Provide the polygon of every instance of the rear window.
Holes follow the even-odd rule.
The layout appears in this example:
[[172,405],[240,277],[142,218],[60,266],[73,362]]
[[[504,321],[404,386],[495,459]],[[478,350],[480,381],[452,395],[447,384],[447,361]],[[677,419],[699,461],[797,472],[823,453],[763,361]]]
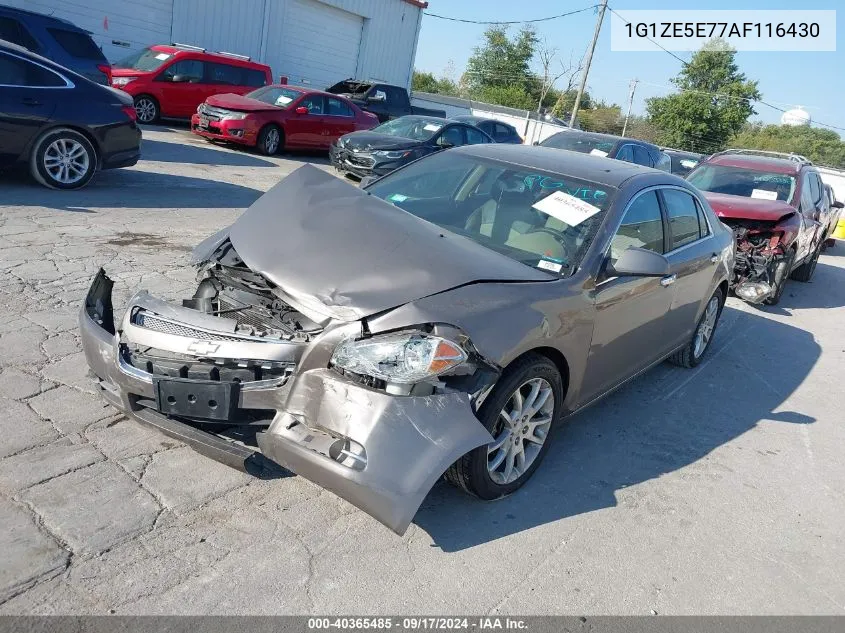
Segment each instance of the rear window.
[[613,148],[616,141],[607,141],[569,132],[561,132],[544,140],[539,144],[542,146],[568,150],[583,153],[604,155],[605,157]]
[[207,63],[208,73],[208,79],[209,83],[221,85],[246,86],[257,87],[264,86],[266,82],[266,76],[264,72],[259,70],[251,69],[224,63],[214,62]]
[[172,54],[165,52],[154,50],[150,48],[145,48],[138,52],[132,54],[115,63],[114,68],[135,70],[144,72],[149,71],[155,71],[171,58]]
[[38,44],[23,25],[16,20],[10,18],[0,17],[0,38],[19,45],[32,51],[36,52],[41,49]]
[[48,28],[47,30],[55,39],[58,44],[69,54],[74,57],[99,61],[105,61],[103,53],[90,36],[86,33],[56,28]]

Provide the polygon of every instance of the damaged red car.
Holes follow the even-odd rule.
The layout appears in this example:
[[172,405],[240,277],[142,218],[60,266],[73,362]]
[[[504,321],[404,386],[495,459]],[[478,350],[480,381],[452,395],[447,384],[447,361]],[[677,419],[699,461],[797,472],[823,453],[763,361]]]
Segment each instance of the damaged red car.
[[781,299],[788,277],[805,283],[812,278],[823,244],[831,231],[831,212],[818,171],[809,160],[801,156],[753,150],[727,150],[710,156],[686,176],[689,182],[702,191],[721,221],[733,230],[736,238],[736,256],[732,288],[737,296],[747,302],[774,305]]

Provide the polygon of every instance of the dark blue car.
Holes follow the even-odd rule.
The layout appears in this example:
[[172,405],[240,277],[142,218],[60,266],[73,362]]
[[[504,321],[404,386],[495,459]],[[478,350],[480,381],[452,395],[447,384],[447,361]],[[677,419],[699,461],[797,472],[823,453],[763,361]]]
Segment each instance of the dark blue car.
[[99,84],[109,85],[111,78],[111,67],[100,48],[95,43],[88,32],[65,20],[26,10],[0,5],[0,39],[16,44],[55,62]]

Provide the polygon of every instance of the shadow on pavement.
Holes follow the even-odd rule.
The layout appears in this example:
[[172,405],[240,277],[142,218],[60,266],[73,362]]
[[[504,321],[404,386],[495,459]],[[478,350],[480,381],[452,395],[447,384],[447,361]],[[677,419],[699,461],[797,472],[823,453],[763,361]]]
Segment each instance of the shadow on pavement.
[[144,139],[142,146],[142,161],[152,161],[241,167],[278,167],[275,163],[245,152],[237,152],[223,151],[210,144],[206,147],[187,142],[165,142],[156,140]]
[[[696,369],[673,368],[661,374],[677,386],[670,389],[656,378],[658,370],[652,370],[614,394],[562,424],[553,435],[553,443],[540,468],[524,487],[509,497],[491,503],[477,500],[444,483],[433,488],[414,520],[443,551],[457,551],[576,515],[617,506],[616,492],[690,465],[766,420],[778,424],[809,424],[816,420],[798,412],[777,410],[804,380],[822,352],[810,333],[761,316],[725,307],[721,323],[732,322],[732,326],[718,330],[708,359]],[[695,479],[688,482],[690,497],[695,495]],[[759,340],[776,341],[777,345],[761,346]],[[782,363],[784,352],[789,354],[790,363]]]
[[265,192],[250,187],[205,179],[129,169],[118,169],[98,173],[87,187],[79,190],[63,191],[50,189],[11,173],[0,176],[4,205],[41,206],[57,211],[88,212],[98,208],[240,208],[247,207]]

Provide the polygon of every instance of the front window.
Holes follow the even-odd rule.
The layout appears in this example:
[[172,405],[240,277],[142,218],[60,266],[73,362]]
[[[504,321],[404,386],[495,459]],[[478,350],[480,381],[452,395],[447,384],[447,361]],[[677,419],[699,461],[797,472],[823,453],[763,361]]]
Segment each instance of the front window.
[[746,168],[709,164],[701,164],[687,176],[687,181],[703,191],[769,200],[791,201],[796,185],[795,177],[787,174],[772,173],[761,171],[754,171]]
[[374,132],[387,135],[407,138],[419,141],[429,140],[442,128],[445,123],[442,119],[435,118],[413,117],[401,117],[381,124],[372,130]]
[[385,200],[412,214],[529,266],[538,268],[556,276],[573,274],[593,240],[616,193],[614,188],[570,176],[444,151],[415,162],[376,181],[366,189],[368,193]]
[[138,52],[132,54],[114,64],[114,68],[135,70],[144,72],[156,70],[172,57],[171,53],[164,52],[155,50],[151,48],[146,48]]
[[268,104],[277,106],[282,108],[286,108],[302,94],[301,92],[293,89],[280,87],[264,87],[248,93],[245,96]]
[[541,146],[567,150],[576,152],[607,156],[613,148],[615,142],[571,132],[561,132],[546,139],[540,143]]

